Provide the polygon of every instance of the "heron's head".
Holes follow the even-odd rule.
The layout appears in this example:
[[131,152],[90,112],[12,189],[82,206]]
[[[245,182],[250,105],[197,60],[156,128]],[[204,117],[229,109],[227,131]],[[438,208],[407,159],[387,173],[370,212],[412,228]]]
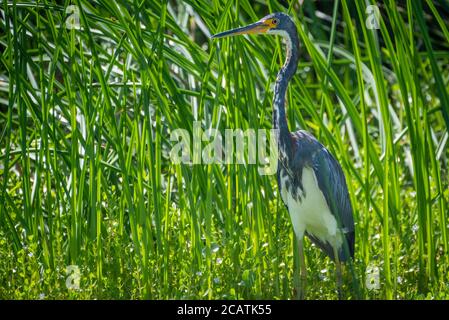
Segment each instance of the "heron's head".
[[211,38],[220,38],[230,36],[248,34],[285,34],[285,33],[289,34],[294,31],[296,31],[296,28],[291,18],[287,15],[283,13],[275,13],[268,15],[256,22],[247,26],[234,29],[219,33],[212,36]]

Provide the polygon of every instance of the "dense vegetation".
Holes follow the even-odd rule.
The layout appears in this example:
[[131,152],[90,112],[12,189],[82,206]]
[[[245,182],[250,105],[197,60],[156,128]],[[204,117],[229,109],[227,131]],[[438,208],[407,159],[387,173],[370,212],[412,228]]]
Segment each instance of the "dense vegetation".
[[[255,21],[276,10],[289,13],[297,23],[301,45],[301,63],[288,92],[288,118],[290,129],[307,128],[339,159],[347,178],[356,224],[356,256],[354,264],[359,288],[358,296],[352,288],[348,272],[345,298],[386,299],[449,298],[448,180],[449,70],[449,4],[445,1],[385,1],[369,8],[370,1],[305,1],[301,7],[297,1],[148,0],[136,1],[51,1],[21,2],[13,0],[0,2],[0,299],[111,298],[119,299],[294,298],[294,285],[297,281],[297,254],[290,218],[279,197],[275,175],[260,175],[257,164],[196,164],[174,163],[170,158],[172,131],[185,128],[192,137],[195,121],[200,121],[202,130],[213,128],[224,134],[224,129],[271,129],[272,84],[283,61],[282,39],[270,36],[240,37],[211,42],[209,35]],[[333,262],[306,240],[306,258],[309,270],[308,299],[336,299]]]

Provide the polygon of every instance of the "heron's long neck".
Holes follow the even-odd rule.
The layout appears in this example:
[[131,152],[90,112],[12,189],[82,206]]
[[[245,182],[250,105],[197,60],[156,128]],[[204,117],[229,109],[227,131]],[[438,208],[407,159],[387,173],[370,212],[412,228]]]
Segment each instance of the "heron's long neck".
[[285,103],[287,87],[289,82],[296,72],[299,58],[299,42],[296,30],[292,31],[292,32],[283,34],[286,41],[287,52],[286,53],[286,60],[283,66],[279,72],[275,84],[273,106],[273,128],[279,130],[277,137],[278,137],[278,144],[280,153],[291,149],[289,147],[291,143],[290,134],[287,123],[285,111]]

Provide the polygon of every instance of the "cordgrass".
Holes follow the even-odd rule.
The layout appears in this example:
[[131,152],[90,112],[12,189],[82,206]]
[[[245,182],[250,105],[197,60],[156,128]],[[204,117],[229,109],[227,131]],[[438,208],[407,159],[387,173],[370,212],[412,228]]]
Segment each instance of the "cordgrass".
[[[297,24],[301,47],[299,68],[289,87],[287,113],[290,131],[302,128],[312,132],[340,161],[346,176],[356,224],[356,254],[352,272],[346,272],[345,299],[449,299],[448,216],[449,182],[448,162],[449,90],[449,7],[445,1],[305,1],[301,7],[297,1],[271,1],[264,2],[207,0],[165,1],[38,1],[34,2],[2,1],[0,7],[0,299],[293,299],[298,267],[297,251],[290,219],[278,192],[275,175],[260,175],[259,164],[220,163],[176,164],[170,158],[172,131],[185,128],[192,138],[198,120],[203,131],[214,128],[224,136],[224,129],[271,129],[272,85],[285,56],[281,38],[270,36],[240,37],[211,41],[209,35],[255,21],[271,12],[281,11],[290,14]],[[336,299],[334,265],[321,251],[306,240],[309,299]],[[370,29],[365,22],[372,17],[366,7],[371,4],[379,7],[378,29]],[[74,277],[72,265],[80,268],[79,289],[67,285]]]

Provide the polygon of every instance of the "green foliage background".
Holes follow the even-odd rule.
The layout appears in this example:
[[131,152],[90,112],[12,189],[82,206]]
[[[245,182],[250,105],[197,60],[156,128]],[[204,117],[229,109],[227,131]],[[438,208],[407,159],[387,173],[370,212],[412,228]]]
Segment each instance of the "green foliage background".
[[[291,131],[302,127],[312,132],[338,158],[346,175],[355,215],[357,239],[355,269],[360,288],[360,298],[377,299],[449,298],[448,224],[449,26],[449,6],[447,1],[379,1],[379,29],[366,29],[368,1],[305,1],[302,7],[295,1],[204,0],[168,1],[139,0],[131,1],[40,1],[35,2],[1,1],[0,12],[0,299],[110,298],[121,299],[294,298],[293,287],[297,280],[297,261],[294,237],[287,211],[281,203],[274,176],[259,175],[257,165],[227,164],[174,164],[169,158],[171,131],[182,127],[192,133],[194,120],[201,121],[203,129],[271,129],[272,84],[283,59],[282,39],[268,36],[244,37],[211,41],[209,35],[258,20],[272,11],[288,12],[297,23],[301,45],[301,63],[288,92],[288,119]],[[334,264],[307,241],[306,258],[309,270],[308,299],[335,299]],[[66,268],[76,264],[80,271],[80,290],[68,290]],[[76,11],[66,10],[70,4],[78,7],[80,28],[66,28]],[[345,298],[357,297],[348,285]],[[373,289],[369,282],[379,279],[379,289]]]

